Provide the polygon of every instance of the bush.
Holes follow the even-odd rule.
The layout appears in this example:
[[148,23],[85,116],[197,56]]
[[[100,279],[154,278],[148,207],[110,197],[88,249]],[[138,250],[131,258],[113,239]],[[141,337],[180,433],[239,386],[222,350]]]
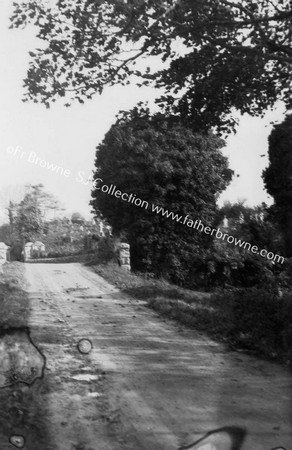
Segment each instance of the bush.
[[291,289],[292,287],[292,258],[288,259],[287,257],[284,262],[283,266],[277,267],[275,271],[277,275],[278,283],[280,288],[285,289]]
[[184,285],[191,288],[203,288],[209,290],[213,290],[218,287],[225,287],[248,288],[265,286],[265,290],[274,291],[276,287],[283,288],[287,288],[291,287],[292,275],[292,261],[286,260],[284,264],[274,264],[270,261],[259,256],[241,251],[240,253],[237,249],[230,247],[224,247],[223,249],[217,248],[203,252],[193,260],[193,264],[190,270],[188,280]]
[[217,340],[230,344],[232,348],[243,348],[268,358],[276,359],[283,362],[292,362],[292,293],[284,294],[281,298],[276,290],[270,291],[253,287],[246,289],[241,288],[219,294],[210,294],[181,288],[164,280],[153,278],[151,273],[148,279],[147,274],[140,274],[123,271],[117,264],[112,263],[108,264],[99,264],[94,267],[95,272],[110,282],[114,284],[126,294],[140,300],[146,300],[149,306],[162,314],[177,320],[200,331]]
[[111,261],[117,261],[118,257],[117,256],[117,241],[112,238],[111,236],[108,236],[101,239],[100,239],[97,252],[98,262],[102,264],[106,264]]
[[234,292],[228,294],[213,296],[213,299],[217,301],[223,300],[231,305],[231,321],[232,325],[229,333],[229,337],[235,344],[245,348],[259,352],[265,356],[274,357],[279,357],[286,360],[292,361],[292,294],[286,294],[281,297],[274,292],[268,291],[264,289],[254,288],[248,289],[240,289]]
[[12,244],[10,250],[10,257],[11,261],[21,261],[22,257],[21,255],[22,255],[23,246],[20,242],[16,242]]

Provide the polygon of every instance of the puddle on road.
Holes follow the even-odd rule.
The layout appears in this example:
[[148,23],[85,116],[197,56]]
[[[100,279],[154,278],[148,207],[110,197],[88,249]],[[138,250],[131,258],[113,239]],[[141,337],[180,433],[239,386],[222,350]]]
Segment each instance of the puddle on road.
[[82,291],[86,291],[90,288],[89,287],[85,287],[77,286],[75,287],[70,287],[65,289],[65,292],[69,293],[71,292]]
[[87,373],[82,373],[84,374],[80,374],[72,376],[72,379],[79,381],[86,381],[90,382],[91,381],[98,380],[98,375],[89,374]]
[[97,392],[91,392],[87,393],[87,396],[91,398],[96,398],[101,396],[101,394]]

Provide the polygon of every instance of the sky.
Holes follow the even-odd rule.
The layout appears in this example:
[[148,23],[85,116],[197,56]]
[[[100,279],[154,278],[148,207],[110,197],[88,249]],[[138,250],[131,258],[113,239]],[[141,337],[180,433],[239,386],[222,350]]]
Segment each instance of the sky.
[[[16,195],[21,185],[43,183],[46,191],[56,196],[68,215],[77,210],[89,219],[91,209],[89,205],[91,186],[83,183],[93,172],[96,147],[114,122],[116,114],[121,110],[131,109],[140,101],[149,101],[151,106],[159,93],[156,89],[132,85],[124,87],[118,86],[107,88],[102,95],[97,95],[83,105],[77,103],[66,109],[62,103],[53,105],[49,110],[40,104],[22,102],[23,88],[22,84],[26,74],[29,59],[28,52],[36,47],[35,33],[33,29],[17,30],[9,30],[9,15],[12,10],[12,2],[0,2],[0,58],[1,62],[0,77],[0,159],[0,224],[7,221],[6,204],[8,199]],[[251,117],[247,115],[240,118],[240,124],[235,135],[229,136],[223,153],[229,158],[230,166],[236,173],[227,190],[220,196],[219,205],[228,200],[232,202],[245,199],[247,205],[254,206],[263,202],[270,204],[272,200],[265,192],[261,176],[263,170],[267,165],[268,137],[272,128],[271,122],[283,121],[285,109],[279,104],[274,112],[268,112],[264,119]],[[63,168],[56,173],[47,168],[47,164],[53,164]]]

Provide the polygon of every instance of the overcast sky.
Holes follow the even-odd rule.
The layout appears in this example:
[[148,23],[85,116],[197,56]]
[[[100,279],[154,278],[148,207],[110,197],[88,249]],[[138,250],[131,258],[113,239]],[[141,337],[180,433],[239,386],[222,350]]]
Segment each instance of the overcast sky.
[[[101,141],[113,122],[119,110],[130,109],[140,101],[149,100],[153,102],[158,93],[155,89],[132,86],[123,87],[117,86],[106,89],[104,93],[83,105],[76,104],[66,109],[62,104],[54,105],[48,110],[42,105],[31,103],[25,103],[21,101],[23,90],[22,85],[28,65],[28,51],[33,49],[36,44],[33,30],[8,30],[12,2],[0,2],[0,56],[1,60],[0,83],[0,115],[1,122],[0,133],[1,143],[0,192],[7,192],[15,185],[43,183],[47,191],[57,196],[68,212],[78,211],[87,216],[89,215],[90,185],[86,186],[76,180],[81,180],[80,171],[85,178],[90,176],[94,167],[95,148]],[[264,119],[254,118],[247,116],[241,118],[237,134],[228,138],[224,152],[229,158],[231,167],[237,175],[221,197],[221,201],[226,200],[234,201],[245,198],[248,205],[256,205],[264,201],[272,203],[264,190],[261,174],[268,162],[267,155],[267,138],[271,130],[270,121],[282,121],[284,109],[280,105],[277,111],[268,113]],[[66,170],[67,175],[54,173],[37,163],[33,163],[34,157],[59,166]],[[23,153],[13,154],[14,149],[18,146]],[[4,220],[2,201],[1,223]]]

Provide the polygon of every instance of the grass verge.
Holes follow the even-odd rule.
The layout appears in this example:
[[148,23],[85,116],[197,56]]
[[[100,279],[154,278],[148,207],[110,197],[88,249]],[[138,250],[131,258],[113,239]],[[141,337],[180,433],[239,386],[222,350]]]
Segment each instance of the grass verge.
[[3,265],[3,271],[0,275],[0,328],[19,327],[27,327],[29,311],[29,303],[28,296],[25,290],[26,285],[25,283],[24,272],[25,268],[23,263],[18,262],[14,262]]
[[118,287],[124,293],[134,298],[145,300],[149,306],[163,315],[176,320],[186,325],[194,328],[217,340],[227,343],[232,349],[239,349],[256,354],[261,357],[291,364],[292,358],[292,296],[287,294],[281,300],[274,294],[269,293],[262,289],[242,289],[224,293],[216,294],[205,293],[181,288],[165,281],[147,277],[147,274],[136,274],[127,272],[114,263],[92,265],[93,270],[108,281]]

